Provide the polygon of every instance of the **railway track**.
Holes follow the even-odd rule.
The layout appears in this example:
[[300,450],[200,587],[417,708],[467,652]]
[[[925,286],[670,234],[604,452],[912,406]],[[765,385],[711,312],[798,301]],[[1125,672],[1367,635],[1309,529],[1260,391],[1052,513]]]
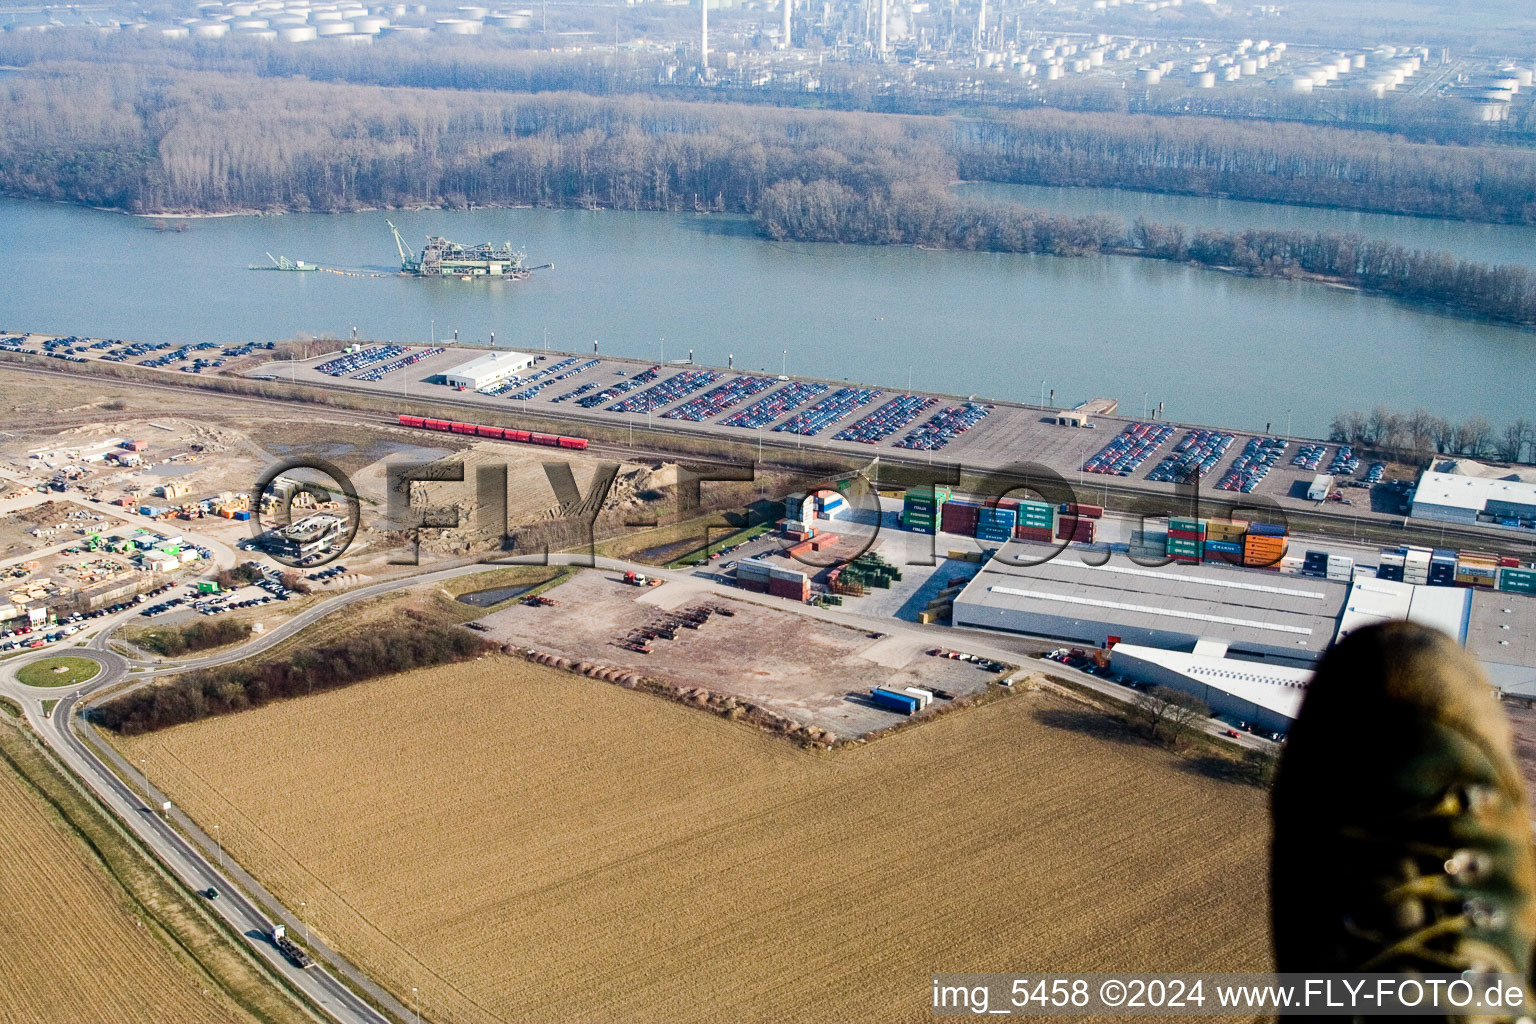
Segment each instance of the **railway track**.
[[[1402,517],[1362,510],[1352,513],[1286,507],[1283,511],[1293,527],[1319,537],[1392,544],[1405,543],[1442,547],[1503,548],[1507,553],[1536,552],[1536,540],[1522,541],[1449,524],[1417,525]],[[717,438],[721,443],[736,449],[756,449],[762,456],[753,462],[762,469],[805,470],[814,462],[826,467],[864,461],[812,438],[766,438],[759,430],[746,436]],[[607,456],[619,461],[684,461],[707,458],[694,450],[710,438],[695,431],[656,422],[642,430],[651,437],[638,445],[591,437],[586,453]],[[1134,482],[1122,483],[1100,477],[1082,483],[1085,495],[1099,494],[1105,506],[1118,499],[1116,510],[1165,514],[1181,500],[1163,491]],[[284,411],[290,416],[302,407],[320,405],[327,419],[401,430],[396,412],[344,409],[323,405],[298,394],[291,398],[235,395],[243,409],[255,407]],[[465,421],[492,413],[516,418],[516,408],[486,410],[485,403],[448,394],[402,401],[412,414],[429,415],[434,410],[466,410]],[[965,471],[958,463],[903,456],[897,449],[879,453],[882,480],[929,475],[936,469]],[[620,429],[620,425],[574,408],[557,417],[542,413],[541,421],[572,424],[561,429],[577,434],[596,426],[605,434]],[[185,400],[187,386],[197,388],[199,383],[110,378],[159,393],[174,394]],[[11,357],[2,364],[34,373],[77,380],[80,373]],[[1244,504],[1242,495],[1202,491],[1202,501],[1215,515]],[[382,397],[376,390],[340,382],[326,388],[377,401]],[[678,438],[677,447],[668,446],[667,438]],[[195,410],[182,415],[201,415]]]

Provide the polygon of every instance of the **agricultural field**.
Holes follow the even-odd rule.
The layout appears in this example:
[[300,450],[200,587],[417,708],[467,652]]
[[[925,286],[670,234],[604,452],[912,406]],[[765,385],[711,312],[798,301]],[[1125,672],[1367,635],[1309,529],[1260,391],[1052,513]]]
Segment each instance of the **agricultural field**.
[[932,971],[1268,970],[1263,792],[1204,774],[1171,754],[1127,739],[1100,712],[1048,691],[1026,692],[838,752],[808,752],[742,725],[646,695],[499,655],[462,665],[411,673],[118,742],[184,810],[206,823],[220,822],[227,849],[292,907],[304,900],[310,927],[399,994],[418,990],[425,1019],[474,1023],[559,1020],[924,1021]]
[[[7,762],[0,760],[0,909],[0,1020],[10,1024],[111,1024],[152,1020],[160,1024],[228,1024],[253,1021],[221,996],[208,994],[206,982],[172,954],[164,936],[146,925],[144,916],[110,877],[88,847],[67,833],[54,810],[23,782]],[[0,724],[11,735],[15,727]]]

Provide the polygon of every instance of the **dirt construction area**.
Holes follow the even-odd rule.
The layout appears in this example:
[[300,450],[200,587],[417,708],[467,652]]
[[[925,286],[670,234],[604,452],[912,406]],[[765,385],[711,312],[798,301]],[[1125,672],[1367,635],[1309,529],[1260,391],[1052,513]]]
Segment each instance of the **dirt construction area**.
[[[876,707],[866,698],[871,687],[920,687],[961,697],[979,692],[997,675],[972,664],[928,656],[930,645],[917,638],[874,635],[790,609],[794,606],[766,596],[759,601],[725,597],[705,587],[675,581],[656,588],[628,586],[616,572],[588,569],[548,594],[557,605],[536,607],[519,604],[482,619],[494,639],[581,661],[631,669],[658,679],[725,692],[765,706],[800,723],[827,729],[847,739],[900,722],[904,717]],[[733,615],[714,614],[698,629],[678,628],[675,640],[652,639],[650,655],[625,649],[620,643],[637,631],[664,623],[670,614],[700,607],[729,610]]]

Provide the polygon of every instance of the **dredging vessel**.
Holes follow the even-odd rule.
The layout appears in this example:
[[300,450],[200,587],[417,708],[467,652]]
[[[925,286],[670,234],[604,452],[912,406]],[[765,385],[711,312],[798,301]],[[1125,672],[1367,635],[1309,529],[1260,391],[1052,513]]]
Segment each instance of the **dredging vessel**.
[[425,277],[459,277],[465,279],[480,277],[501,279],[526,280],[534,271],[552,268],[553,264],[528,267],[526,251],[513,249],[509,241],[503,245],[483,244],[466,246],[436,235],[428,236],[426,245],[419,256],[407,245],[398,229],[392,222],[386,221],[393,234],[401,260],[401,272],[407,275]]

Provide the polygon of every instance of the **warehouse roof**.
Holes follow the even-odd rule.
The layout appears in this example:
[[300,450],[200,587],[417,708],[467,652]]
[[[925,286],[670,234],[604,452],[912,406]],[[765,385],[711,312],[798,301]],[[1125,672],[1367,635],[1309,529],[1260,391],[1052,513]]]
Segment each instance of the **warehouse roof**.
[[1344,583],[1223,567],[1176,565],[1150,569],[1118,558],[1102,566],[1085,565],[1074,551],[1034,566],[1013,565],[1004,560],[1014,554],[1027,559],[1036,558],[1040,549],[1009,542],[968,585],[959,600],[971,604],[1026,613],[1079,616],[1139,628],[1180,631],[1217,640],[1256,641],[1320,655],[1334,637],[1336,617],[1348,590]]
[[1222,691],[1291,719],[1296,718],[1313,674],[1311,670],[1272,664],[1264,664],[1194,653],[1172,651],[1138,645],[1117,644],[1112,657],[1128,655],[1179,673],[1199,683]]
[[1492,500],[1524,504],[1536,504],[1536,484],[1516,479],[1506,479],[1427,471],[1421,475],[1413,499],[1414,503],[1456,508],[1480,512]]
[[475,378],[520,368],[531,363],[534,357],[518,351],[503,351],[487,353],[458,365],[444,372],[444,376]]
[[1493,683],[1503,689],[1536,697],[1536,597],[1505,592],[1473,590],[1465,644],[1468,651],[1483,663]]
[[1393,620],[1408,620],[1438,629],[1462,643],[1467,643],[1472,591],[1464,588],[1417,586],[1401,582],[1362,576],[1357,578],[1351,587],[1339,625],[1337,639],[1341,640],[1354,631],[1377,622]]

